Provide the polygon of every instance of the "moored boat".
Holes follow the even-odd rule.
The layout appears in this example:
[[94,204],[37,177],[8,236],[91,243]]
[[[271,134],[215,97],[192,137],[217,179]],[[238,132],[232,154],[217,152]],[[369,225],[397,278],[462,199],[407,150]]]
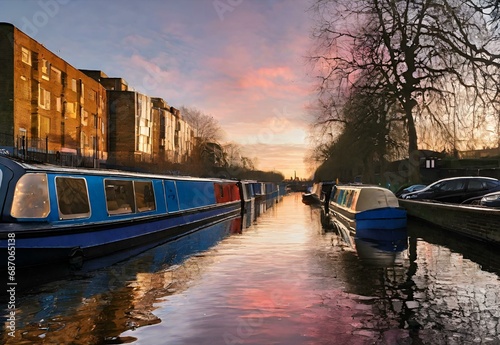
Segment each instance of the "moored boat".
[[377,232],[380,230],[390,230],[406,228],[407,222],[407,217],[406,210],[400,207],[398,200],[390,190],[376,186],[360,185],[346,185],[344,186],[336,186],[332,191],[329,204],[328,216],[331,224],[335,226],[343,227],[351,233],[355,234],[360,237],[367,238],[381,236]]
[[256,220],[255,201],[255,195],[253,187],[254,181],[242,180],[244,181],[240,181],[240,196],[242,203],[242,222],[245,228],[251,227],[253,221]]
[[313,184],[312,189],[308,192],[302,194],[302,202],[307,205],[321,205],[326,202],[328,202],[328,198],[330,195],[332,188],[336,182],[328,181],[326,182],[317,182]]
[[236,181],[219,179],[207,179],[93,169],[76,169],[57,166],[27,163],[0,156],[0,256],[5,260],[15,260],[16,267],[67,261],[77,266],[86,260],[137,247],[152,247],[216,223],[241,216],[240,192]]

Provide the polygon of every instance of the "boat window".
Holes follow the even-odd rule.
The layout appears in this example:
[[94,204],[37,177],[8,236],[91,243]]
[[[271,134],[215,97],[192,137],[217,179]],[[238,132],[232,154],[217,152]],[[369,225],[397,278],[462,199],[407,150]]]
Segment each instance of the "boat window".
[[351,204],[351,209],[355,210],[357,205],[358,197],[360,193],[360,191],[359,190],[355,190],[353,194],[353,196]]
[[346,203],[345,206],[349,208],[351,207],[352,200],[353,196],[353,191],[351,190],[350,189],[347,193],[346,199]]
[[113,180],[105,179],[105,189],[107,210],[109,215],[131,213],[135,212],[135,202],[134,197],[133,182],[128,180]]
[[345,206],[345,202],[346,190],[340,190],[338,201],[338,204],[342,206]]
[[90,206],[86,182],[87,181],[83,178],[56,177],[56,182],[57,198],[59,209],[60,218],[64,219],[81,218],[90,216]]
[[147,211],[156,210],[155,199],[152,183],[152,181],[135,181],[134,183],[135,195],[135,199],[138,211],[141,212]]
[[340,197],[341,189],[336,189],[336,190],[333,197],[332,201],[338,204],[339,202]]
[[244,185],[246,192],[246,193],[248,197],[252,197],[254,196],[253,194],[253,190],[251,185],[250,184],[246,184]]
[[47,174],[41,173],[27,173],[20,178],[16,185],[11,211],[12,217],[19,218],[45,218],[49,214],[50,206],[48,192]]

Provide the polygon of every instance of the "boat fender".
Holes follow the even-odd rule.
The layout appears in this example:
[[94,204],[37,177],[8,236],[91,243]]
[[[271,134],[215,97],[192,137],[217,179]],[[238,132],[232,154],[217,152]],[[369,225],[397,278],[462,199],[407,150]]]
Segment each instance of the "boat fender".
[[79,270],[83,267],[84,255],[83,251],[80,247],[76,247],[71,250],[69,257],[69,263],[70,269],[75,270]]

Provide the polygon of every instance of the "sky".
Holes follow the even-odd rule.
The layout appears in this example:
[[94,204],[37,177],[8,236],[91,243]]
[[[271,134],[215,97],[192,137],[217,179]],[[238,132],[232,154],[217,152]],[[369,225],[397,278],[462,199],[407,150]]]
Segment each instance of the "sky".
[[121,77],[127,81],[129,88],[153,97],[160,97],[176,108],[183,106],[196,108],[217,120],[225,135],[224,141],[237,143],[241,147],[243,155],[252,159],[259,170],[282,172],[286,178],[294,177],[308,178],[311,174],[305,161],[309,147],[308,128],[311,121],[307,109],[314,98],[314,85],[307,58],[311,43],[310,36],[312,20],[309,10],[310,0],[42,0],[0,0],[0,21],[11,23],[76,68],[101,70],[110,77]]

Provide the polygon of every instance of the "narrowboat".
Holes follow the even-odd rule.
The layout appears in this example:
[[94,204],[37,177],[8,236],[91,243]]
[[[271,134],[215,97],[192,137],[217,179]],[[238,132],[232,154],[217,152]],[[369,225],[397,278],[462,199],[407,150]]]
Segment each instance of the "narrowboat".
[[398,199],[390,190],[376,186],[360,185],[346,185],[344,186],[335,186],[332,190],[332,194],[330,198],[328,213],[330,223],[334,226],[345,228],[351,233],[364,238],[380,238],[381,234],[378,231],[386,230],[406,229],[407,221],[406,209],[399,207]]
[[266,203],[265,202],[265,184],[261,182],[255,181],[250,185],[252,185],[253,193],[255,197],[254,204],[254,213],[255,219],[256,219],[265,212],[266,208],[265,207]]
[[302,195],[302,202],[307,205],[322,205],[326,202],[328,202],[328,196],[330,195],[332,188],[335,184],[335,182],[318,182],[314,183],[310,192],[304,193]]
[[264,183],[265,202],[265,206],[266,210],[272,208],[277,201],[278,199],[278,187],[276,183],[270,182],[268,182]]
[[253,221],[256,220],[255,199],[255,195],[254,191],[253,186],[254,181],[242,180],[244,181],[240,181],[240,196],[242,203],[242,222],[245,228],[251,227]]
[[139,247],[147,249],[196,231],[204,227],[241,216],[241,200],[237,181],[218,179],[183,177],[109,170],[68,168],[44,164],[34,164],[16,160],[10,157],[0,156],[0,252],[5,261],[15,256],[15,267],[52,263],[66,261],[78,267],[85,260]]
[[302,193],[302,202],[307,205],[311,205],[318,204],[319,202],[319,194],[318,192],[320,189],[318,184],[313,184],[313,186],[308,188],[306,192]]

